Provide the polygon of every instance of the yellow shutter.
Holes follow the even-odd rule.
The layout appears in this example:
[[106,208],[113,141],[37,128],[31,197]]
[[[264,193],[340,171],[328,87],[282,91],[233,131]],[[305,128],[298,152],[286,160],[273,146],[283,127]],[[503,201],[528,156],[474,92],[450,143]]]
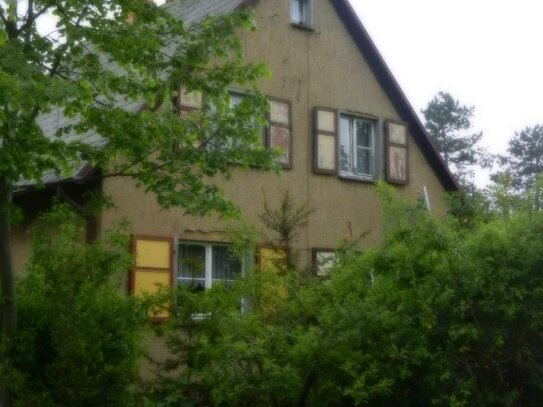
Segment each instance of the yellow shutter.
[[[134,267],[132,272],[131,285],[131,292],[135,295],[153,294],[164,288],[171,289],[173,284],[173,238],[134,236],[133,239],[132,249],[134,258]],[[153,320],[164,320],[168,315],[167,304],[152,313]]]
[[266,270],[276,272],[281,272],[287,269],[287,254],[284,248],[280,248],[265,246],[261,246],[258,251],[258,264],[260,270]]

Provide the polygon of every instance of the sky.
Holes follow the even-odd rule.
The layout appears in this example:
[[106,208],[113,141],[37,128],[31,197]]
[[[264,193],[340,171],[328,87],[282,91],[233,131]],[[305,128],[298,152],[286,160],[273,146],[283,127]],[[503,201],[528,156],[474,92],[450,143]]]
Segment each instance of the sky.
[[463,104],[475,107],[474,128],[483,132],[483,144],[495,153],[505,153],[509,138],[525,127],[543,123],[543,107],[540,99],[543,95],[543,0],[349,0],[417,113],[440,91],[448,92]]

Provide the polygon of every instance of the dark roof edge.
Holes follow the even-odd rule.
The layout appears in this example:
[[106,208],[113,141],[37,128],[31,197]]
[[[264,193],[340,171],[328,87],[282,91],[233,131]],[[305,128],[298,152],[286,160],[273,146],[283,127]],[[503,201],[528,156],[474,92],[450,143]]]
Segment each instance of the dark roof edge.
[[403,120],[409,123],[411,133],[424,156],[436,173],[445,190],[452,191],[460,190],[459,185],[442,159],[434,144],[428,135],[422,123],[382,57],[376,46],[352,7],[348,0],[330,0],[333,6],[345,25],[349,33],[368,62],[377,79]]
[[40,189],[44,189],[70,184],[91,182],[95,180],[97,175],[99,171],[89,163],[86,163],[82,168],[71,176],[64,178],[59,178],[53,181],[45,182],[40,186],[36,183],[30,183],[22,186],[18,188],[14,191],[14,195],[17,196]]

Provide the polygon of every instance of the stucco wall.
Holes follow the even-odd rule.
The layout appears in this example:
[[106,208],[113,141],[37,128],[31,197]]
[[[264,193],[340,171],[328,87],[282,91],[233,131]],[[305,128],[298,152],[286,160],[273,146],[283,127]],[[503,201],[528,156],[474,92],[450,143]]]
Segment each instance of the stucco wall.
[[11,236],[12,258],[14,270],[17,272],[19,272],[23,270],[25,263],[28,258],[30,254],[30,240],[27,233],[27,225],[22,225],[13,227],[11,232]]
[[[247,222],[257,225],[264,231],[258,217],[264,206],[264,190],[271,205],[276,205],[282,193],[288,190],[301,202],[306,202],[317,211],[310,216],[308,225],[301,231],[298,246],[302,251],[302,261],[305,265],[310,259],[311,248],[335,248],[342,239],[360,239],[360,246],[365,247],[375,245],[382,236],[380,202],[374,193],[374,183],[346,180],[334,176],[313,174],[312,157],[312,112],[315,105],[369,114],[379,117],[379,136],[383,137],[382,127],[385,119],[401,119],[377,81],[369,66],[354,43],[328,0],[314,0],[314,31],[292,27],[290,23],[288,2],[284,0],[266,0],[257,3],[255,16],[258,28],[256,33],[243,34],[247,60],[265,62],[272,73],[272,78],[261,81],[261,89],[269,96],[288,100],[292,103],[293,131],[293,165],[280,176],[255,170],[239,172],[228,183],[219,177],[215,180],[241,209]],[[181,209],[162,211],[152,195],[146,195],[126,179],[109,179],[104,182],[104,191],[112,197],[118,207],[103,213],[101,229],[107,228],[123,216],[131,220],[135,235],[173,236],[189,240],[218,240],[225,224],[216,217],[196,218],[186,216]],[[444,209],[442,198],[444,190],[412,138],[408,135],[410,176],[408,185],[394,187],[400,196],[414,200],[427,188],[434,213],[441,214]]]

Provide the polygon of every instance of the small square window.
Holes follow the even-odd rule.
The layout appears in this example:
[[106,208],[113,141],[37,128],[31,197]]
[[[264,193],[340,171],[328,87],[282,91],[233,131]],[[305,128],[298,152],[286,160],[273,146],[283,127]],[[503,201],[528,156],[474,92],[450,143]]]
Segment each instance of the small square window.
[[305,27],[311,27],[312,23],[312,0],[291,0],[291,20],[292,24],[293,24]]
[[323,277],[328,276],[335,265],[337,260],[336,256],[335,251],[328,249],[313,249],[313,263],[315,275],[319,277]]
[[347,177],[371,180],[375,178],[375,163],[376,151],[375,122],[363,118],[346,115],[341,115],[339,129],[339,150],[338,154],[339,160],[339,169],[340,175]]

